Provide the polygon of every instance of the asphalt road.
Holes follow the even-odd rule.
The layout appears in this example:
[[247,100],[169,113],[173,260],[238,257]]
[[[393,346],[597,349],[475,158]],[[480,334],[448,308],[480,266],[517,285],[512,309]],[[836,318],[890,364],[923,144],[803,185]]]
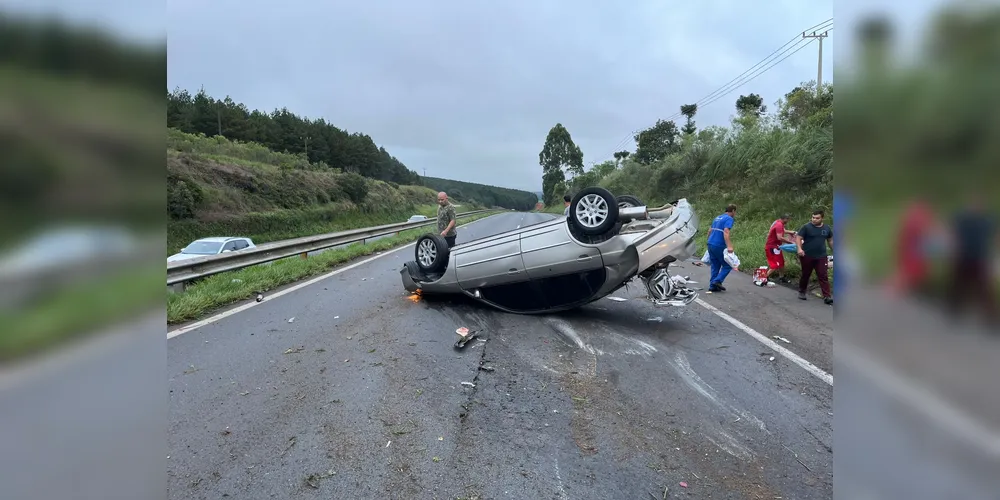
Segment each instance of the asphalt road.
[[[658,308],[645,301],[638,286],[615,293],[626,301],[603,299],[576,311],[550,316],[522,316],[503,313],[463,300],[415,299],[402,290],[398,270],[413,253],[409,246],[168,340],[169,432],[168,486],[170,498],[595,498],[661,498],[666,486],[672,498],[831,498],[833,476],[832,387],[703,306]],[[829,373],[832,368],[832,309],[820,301],[796,302],[792,291],[739,285],[735,273],[728,293],[702,295],[703,300],[755,330],[784,337],[783,346]],[[458,242],[545,220],[548,214],[503,213],[460,228]],[[482,333],[461,351],[454,350],[455,329],[464,326]],[[686,262],[676,272],[697,278],[706,271]]]

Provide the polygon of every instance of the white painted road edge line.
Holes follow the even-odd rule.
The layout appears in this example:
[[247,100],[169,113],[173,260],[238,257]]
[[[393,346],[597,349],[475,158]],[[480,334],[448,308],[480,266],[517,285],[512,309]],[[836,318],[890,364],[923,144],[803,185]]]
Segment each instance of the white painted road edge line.
[[835,358],[849,364],[855,370],[862,373],[886,392],[918,410],[928,418],[994,459],[1000,458],[1000,434],[967,413],[940,398],[927,388],[907,380],[900,375],[876,362],[873,358],[843,340],[835,340]]
[[826,372],[789,350],[781,346],[771,339],[758,332],[729,315],[699,298],[696,298],[695,302],[754,338],[776,352],[825,382],[833,387],[833,376]]
[[[410,247],[414,243],[407,243],[397,248],[392,249],[355,263],[335,270],[269,295],[265,300],[259,303],[254,301],[222,312],[218,314],[174,330],[168,331],[167,336],[168,340],[215,322],[232,315],[242,312],[250,308],[264,303],[331,277],[358,267],[378,259]],[[465,227],[483,221],[500,214],[495,214],[462,225],[457,227]]]

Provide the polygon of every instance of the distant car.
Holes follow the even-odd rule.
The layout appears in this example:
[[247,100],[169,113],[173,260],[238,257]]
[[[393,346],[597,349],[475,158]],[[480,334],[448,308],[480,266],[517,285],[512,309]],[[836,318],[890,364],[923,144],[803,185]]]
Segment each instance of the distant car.
[[428,221],[428,217],[423,215],[412,215],[407,221],[408,222]]
[[575,308],[609,295],[635,278],[642,281],[650,301],[657,305],[686,306],[698,297],[697,292],[687,286],[684,279],[669,275],[668,266],[694,255],[699,218],[686,199],[650,209],[634,196],[622,195],[617,198],[604,188],[592,187],[579,191],[570,203],[569,214],[495,235],[460,243],[451,248],[440,234],[428,233],[416,240],[414,260],[405,263],[400,272],[404,289],[423,294],[463,294],[507,312],[527,314],[551,312]]
[[168,257],[167,262],[174,262],[212,255],[216,255],[228,252],[243,250],[256,247],[250,238],[242,237],[209,237],[196,240],[192,242],[178,253]]

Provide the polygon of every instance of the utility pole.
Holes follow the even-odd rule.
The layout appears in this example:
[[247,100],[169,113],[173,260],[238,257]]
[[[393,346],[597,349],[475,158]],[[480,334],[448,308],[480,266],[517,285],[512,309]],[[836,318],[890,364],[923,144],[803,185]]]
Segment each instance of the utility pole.
[[815,31],[810,34],[803,33],[802,35],[803,39],[810,38],[816,38],[819,42],[818,63],[817,86],[816,91],[818,96],[821,92],[822,80],[822,71],[823,39],[828,37],[829,30],[819,33]]

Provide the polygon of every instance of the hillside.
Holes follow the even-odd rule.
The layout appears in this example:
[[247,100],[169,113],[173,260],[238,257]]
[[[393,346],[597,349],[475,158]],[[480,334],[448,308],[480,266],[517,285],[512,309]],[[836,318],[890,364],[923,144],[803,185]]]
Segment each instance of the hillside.
[[431,177],[422,177],[423,185],[435,191],[445,191],[452,198],[459,201],[478,204],[490,207],[496,206],[506,208],[511,208],[522,211],[533,210],[538,199],[536,194],[525,191],[454,180]]
[[307,161],[303,156],[274,152],[259,144],[235,142],[219,136],[211,138],[168,129],[167,152],[168,210],[168,251],[173,253],[195,238],[216,235],[243,235],[262,242],[385,223],[402,221],[414,213],[433,214],[435,192],[425,187],[403,185],[366,178],[356,173],[343,171]]

